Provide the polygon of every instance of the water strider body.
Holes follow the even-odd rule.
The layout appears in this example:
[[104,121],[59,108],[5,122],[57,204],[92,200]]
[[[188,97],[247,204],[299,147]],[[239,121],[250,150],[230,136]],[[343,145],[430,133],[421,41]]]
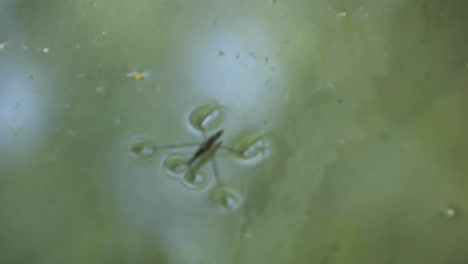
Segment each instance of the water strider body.
[[188,161],[188,165],[191,166],[195,161],[199,159],[207,152],[211,150],[213,146],[219,138],[220,138],[224,131],[225,130],[221,129],[213,135],[207,139],[202,144],[193,155],[191,159]]

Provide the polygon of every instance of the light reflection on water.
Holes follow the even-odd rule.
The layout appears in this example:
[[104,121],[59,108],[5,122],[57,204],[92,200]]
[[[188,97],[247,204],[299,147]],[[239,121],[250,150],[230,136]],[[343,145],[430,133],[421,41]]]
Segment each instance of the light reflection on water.
[[[0,154],[3,158],[4,166],[9,165],[18,164],[31,155],[41,144],[46,137],[48,126],[52,122],[54,115],[50,112],[46,106],[50,99],[48,96],[39,96],[40,92],[46,95],[50,92],[43,81],[39,80],[34,80],[34,75],[44,70],[38,71],[38,63],[33,56],[24,56],[24,54],[19,55],[20,59],[15,60],[9,53],[1,55],[5,58],[0,65],[0,77],[2,81],[2,86],[0,90]],[[4,53],[11,47],[5,46]]]

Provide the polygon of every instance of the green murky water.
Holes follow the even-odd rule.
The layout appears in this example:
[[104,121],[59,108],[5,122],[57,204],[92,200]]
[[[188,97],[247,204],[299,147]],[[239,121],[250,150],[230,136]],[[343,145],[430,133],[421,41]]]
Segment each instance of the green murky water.
[[[19,1],[5,0],[0,7],[0,263],[312,263],[329,264],[352,263],[463,263],[467,261],[468,159],[468,32],[465,1],[415,0],[343,1],[338,0],[290,1],[191,1],[103,0]],[[224,132],[192,167],[187,163],[203,142],[221,128]]]

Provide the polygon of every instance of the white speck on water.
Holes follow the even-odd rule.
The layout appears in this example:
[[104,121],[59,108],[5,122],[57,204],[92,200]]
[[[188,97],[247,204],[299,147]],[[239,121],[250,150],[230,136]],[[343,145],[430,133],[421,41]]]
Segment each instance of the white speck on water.
[[104,94],[106,90],[104,86],[99,86],[97,87],[96,88],[96,93],[99,94]]
[[67,131],[67,132],[68,135],[73,136],[77,136],[78,135],[78,131],[70,129]]
[[327,88],[331,89],[335,89],[336,87],[334,83],[332,82],[328,82],[326,86]]
[[44,53],[49,53],[50,51],[50,49],[49,48],[45,48],[41,51]]
[[253,237],[252,233],[248,232],[245,232],[244,235],[245,238],[252,238]]
[[82,72],[83,73],[78,73],[76,76],[76,77],[82,79],[80,78],[85,78],[86,77],[86,73]]
[[444,215],[447,219],[451,219],[455,217],[456,213],[455,209],[451,207],[447,207],[443,209],[443,213]]
[[337,14],[338,17],[343,17],[347,16],[347,12],[340,12],[338,13]]

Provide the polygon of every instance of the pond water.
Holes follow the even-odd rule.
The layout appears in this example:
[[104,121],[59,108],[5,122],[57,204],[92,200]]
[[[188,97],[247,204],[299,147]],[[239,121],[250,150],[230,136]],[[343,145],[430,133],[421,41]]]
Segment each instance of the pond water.
[[191,1],[105,0],[18,1],[6,0],[0,4],[0,202],[0,263],[283,263],[315,263],[326,264],[353,263],[463,263],[467,258],[468,165],[468,33],[465,1],[411,0],[346,1],[334,0]]

